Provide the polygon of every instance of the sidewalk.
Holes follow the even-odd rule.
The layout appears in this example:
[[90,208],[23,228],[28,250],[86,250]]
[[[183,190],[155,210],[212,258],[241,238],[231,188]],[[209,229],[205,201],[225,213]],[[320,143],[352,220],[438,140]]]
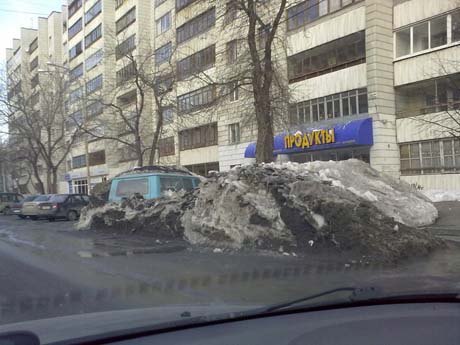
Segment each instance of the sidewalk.
[[431,231],[435,234],[444,238],[460,242],[460,201],[449,201],[445,202],[440,202],[433,204],[438,208],[439,217],[436,222],[432,225],[428,226],[427,229]]

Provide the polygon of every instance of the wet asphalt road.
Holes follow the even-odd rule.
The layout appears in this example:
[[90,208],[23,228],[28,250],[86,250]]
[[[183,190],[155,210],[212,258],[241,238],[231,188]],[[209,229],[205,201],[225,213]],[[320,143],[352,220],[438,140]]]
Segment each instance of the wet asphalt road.
[[0,324],[33,319],[91,312],[137,308],[176,304],[234,304],[263,305],[291,299],[344,285],[363,286],[381,280],[389,287],[398,286],[410,289],[414,284],[415,277],[428,276],[423,285],[435,288],[446,283],[455,284],[460,290],[460,251],[458,247],[423,259],[418,258],[397,267],[371,266],[358,262],[350,264],[339,256],[325,255],[307,259],[290,255],[242,253],[214,253],[212,249],[192,248],[182,241],[163,243],[150,238],[133,235],[75,231],[71,222],[56,222],[21,220],[14,217],[0,217]]

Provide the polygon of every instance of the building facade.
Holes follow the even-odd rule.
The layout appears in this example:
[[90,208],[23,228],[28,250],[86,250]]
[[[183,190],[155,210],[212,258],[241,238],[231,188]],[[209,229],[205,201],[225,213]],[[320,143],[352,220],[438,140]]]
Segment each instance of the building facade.
[[[275,49],[277,66],[289,92],[289,104],[285,111],[285,121],[276,122],[274,155],[278,161],[339,160],[357,158],[368,162],[376,169],[426,189],[460,189],[460,141],[455,138],[458,129],[456,119],[460,119],[460,93],[455,86],[459,78],[457,65],[460,36],[460,10],[458,1],[402,0],[310,0],[289,5],[283,17],[278,34],[283,44]],[[111,118],[104,107],[87,101],[82,107],[78,95],[93,92],[109,93],[130,68],[130,61],[120,53],[128,51],[143,56],[152,55],[148,61],[156,71],[174,69],[174,82],[170,106],[163,108],[164,123],[155,163],[182,165],[199,174],[205,174],[212,170],[227,170],[234,166],[254,162],[257,130],[253,120],[245,112],[252,104],[251,94],[242,86],[230,87],[225,95],[206,80],[222,80],[229,70],[240,68],[237,62],[244,33],[236,23],[241,19],[224,1],[162,0],[73,0],[63,7],[60,22],[61,42],[51,57],[61,57],[56,63],[69,70],[75,89],[75,103],[68,106],[73,118],[102,117],[109,123]],[[71,150],[60,185],[60,191],[88,192],[91,186],[137,165],[127,148],[113,140],[98,140],[82,134]],[[29,45],[39,35],[36,30],[23,29],[22,36],[7,53],[9,70],[20,64],[30,64],[38,53],[18,54],[22,46]],[[152,94],[147,93],[145,108],[151,120],[145,123],[146,132],[153,133],[157,107]],[[122,101],[140,96],[128,87],[112,96]],[[40,39],[38,46],[46,46]]]

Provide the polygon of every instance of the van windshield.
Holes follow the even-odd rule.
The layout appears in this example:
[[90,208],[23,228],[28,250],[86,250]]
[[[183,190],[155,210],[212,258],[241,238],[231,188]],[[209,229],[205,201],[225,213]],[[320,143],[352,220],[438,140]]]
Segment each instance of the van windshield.
[[135,179],[130,179],[122,180],[118,181],[116,192],[116,196],[121,197],[128,197],[133,195],[137,193],[144,195],[148,194],[149,187],[148,178],[139,178]]

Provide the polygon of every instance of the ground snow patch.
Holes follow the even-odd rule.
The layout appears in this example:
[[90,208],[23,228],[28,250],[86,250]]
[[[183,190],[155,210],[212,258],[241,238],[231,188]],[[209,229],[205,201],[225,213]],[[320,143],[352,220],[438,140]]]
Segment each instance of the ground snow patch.
[[459,190],[455,191],[435,190],[422,190],[421,193],[423,194],[433,202],[457,201],[460,201],[460,192]]

